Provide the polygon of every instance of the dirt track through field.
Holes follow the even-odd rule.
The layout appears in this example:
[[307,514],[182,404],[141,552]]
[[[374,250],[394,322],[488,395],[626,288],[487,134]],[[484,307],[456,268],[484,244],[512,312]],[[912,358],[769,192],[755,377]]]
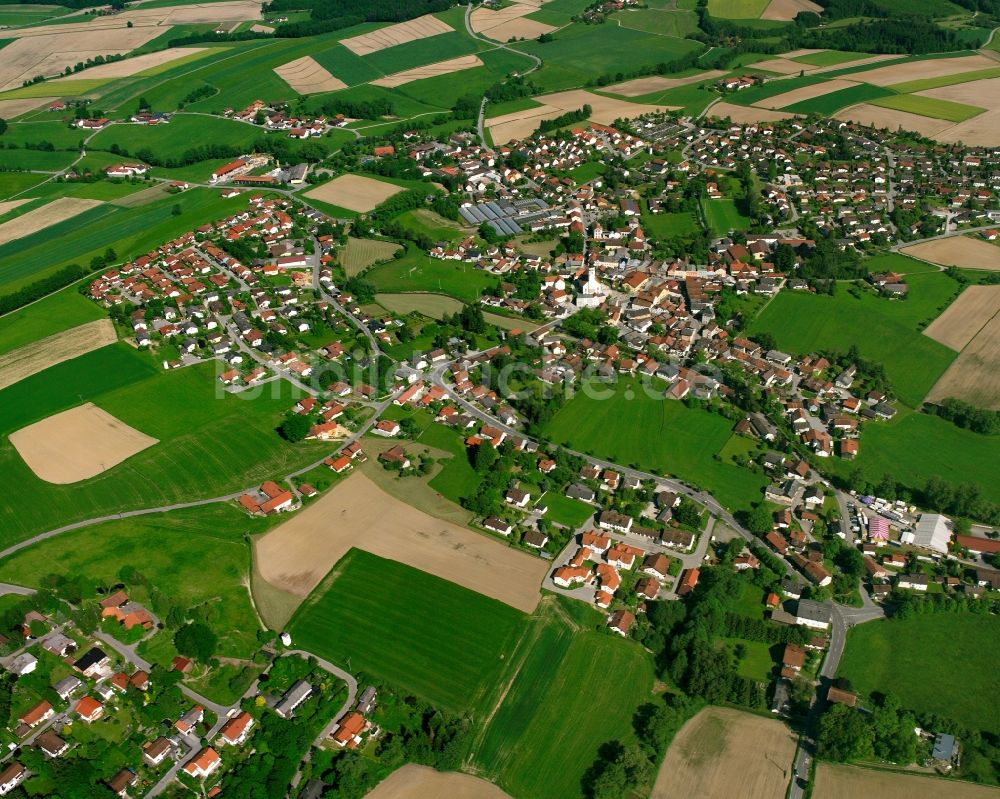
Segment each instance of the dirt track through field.
[[805,11],[821,14],[823,10],[822,6],[808,0],[772,0],[761,15],[760,19],[768,20],[789,21],[793,20],[798,13]]
[[979,407],[1000,410],[1000,314],[994,316],[971,340],[932,388],[927,397],[928,401],[935,402],[950,397],[958,398]]
[[80,356],[115,342],[117,338],[113,325],[109,319],[100,319],[57,333],[14,350],[0,356],[0,390],[57,364]]
[[75,408],[62,412],[10,434],[9,440],[30,469],[42,480],[56,484],[70,484],[87,479],[108,470],[135,454],[157,443],[156,439],[141,433],[92,403],[86,403]]
[[348,85],[330,73],[310,56],[305,56],[275,68],[274,72],[293,89],[300,94],[308,94],[335,91],[344,88]]
[[843,110],[834,115],[835,119],[853,122],[864,125],[895,131],[900,128],[927,136],[932,137],[954,124],[947,121],[934,119],[902,111],[866,104],[859,104]]
[[96,200],[73,198],[60,198],[8,221],[0,225],[0,245],[31,234],[78,215],[87,210],[102,204],[101,201]]
[[401,187],[385,182],[359,175],[342,175],[307,192],[305,196],[358,212],[367,212],[395,194],[404,191]]
[[900,249],[903,253],[945,267],[952,266],[977,270],[995,271],[1000,270],[1000,246],[981,239],[963,235],[948,237],[920,243]]
[[430,767],[413,764],[408,764],[398,769],[365,796],[364,799],[441,799],[446,796],[450,799],[512,799],[509,795],[485,780],[466,774],[455,772],[440,772]]
[[418,80],[457,72],[481,66],[484,64],[479,57],[474,55],[466,55],[447,60],[426,65],[408,70],[370,81],[371,85],[391,88],[403,85]]
[[721,70],[711,70],[683,78],[677,78],[673,79],[660,76],[651,76],[629,80],[624,82],[605,87],[602,91],[627,97],[634,97],[674,88],[720,77],[726,73]]
[[255,562],[262,577],[271,584],[304,600],[352,546],[408,565],[496,599],[521,610],[531,613],[540,598],[539,587],[547,569],[546,562],[455,524],[431,516],[386,493],[365,475],[358,471],[288,521],[255,541]]
[[961,351],[991,319],[1000,312],[1000,286],[968,286],[950,306],[922,332],[929,337],[956,351]]
[[409,21],[388,26],[369,33],[345,39],[340,43],[356,54],[363,56],[408,42],[450,32],[452,28],[432,15],[425,15]]
[[721,119],[729,117],[734,124],[741,124],[774,121],[792,118],[794,114],[776,110],[741,106],[725,102],[721,102],[713,105],[705,111],[704,117],[709,118],[715,117]]
[[675,737],[660,768],[650,799],[675,799],[679,797],[697,797],[701,799],[784,799],[791,775],[796,743],[794,735],[782,722],[730,709],[709,706],[684,725]]
[[926,797],[940,797],[950,799],[998,799],[1000,792],[996,788],[923,775],[894,773],[851,766],[818,763],[815,785],[812,794],[813,799],[866,799],[871,796],[880,799],[922,799]]

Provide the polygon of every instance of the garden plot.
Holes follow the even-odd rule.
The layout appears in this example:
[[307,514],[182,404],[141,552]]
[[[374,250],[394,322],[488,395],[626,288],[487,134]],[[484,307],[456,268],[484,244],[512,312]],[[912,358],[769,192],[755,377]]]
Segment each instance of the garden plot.
[[470,69],[484,65],[480,58],[474,55],[467,55],[407,70],[371,81],[371,85],[392,88],[415,81]]
[[761,15],[761,19],[767,20],[790,21],[794,19],[802,11],[822,14],[823,8],[810,0],[771,0],[767,7]]
[[403,188],[390,183],[359,175],[342,175],[307,192],[305,196],[357,212],[365,212],[370,211],[390,197],[402,191]]
[[347,84],[334,76],[318,63],[310,56],[305,56],[275,68],[274,72],[294,90],[298,93],[304,95],[315,93],[328,92],[346,88]]
[[126,77],[131,77],[147,70],[169,64],[174,61],[191,57],[196,54],[204,52],[207,48],[201,47],[171,48],[157,52],[149,53],[120,61],[99,65],[65,77],[66,80],[92,79],[110,79]]
[[546,562],[486,536],[429,515],[389,495],[365,475],[357,472],[290,520],[255,542],[255,561],[263,580],[303,600],[350,549],[355,548],[408,565],[527,612],[533,611],[540,598],[539,587],[547,569]]
[[831,93],[859,85],[853,81],[835,79],[799,88],[755,103],[759,107],[774,109],[781,109],[795,104]]
[[498,10],[479,8],[471,13],[470,22],[473,31],[495,40],[505,42],[513,38],[531,39],[557,29],[553,26],[525,18],[529,14],[533,13],[539,9],[540,3],[524,2],[517,2]]
[[1000,286],[970,286],[936,319],[924,330],[924,334],[952,349],[959,352],[974,339],[984,326],[1000,312]]
[[364,799],[439,799],[446,796],[450,799],[510,799],[509,795],[487,781],[470,775],[457,772],[441,772],[426,766],[417,765],[410,763],[398,769],[366,795]]
[[721,77],[726,73],[721,70],[712,70],[682,78],[667,78],[660,76],[651,76],[629,80],[624,82],[605,87],[602,91],[627,97],[632,97],[644,95],[659,91],[663,91],[690,84]]
[[426,15],[409,21],[388,26],[369,33],[345,39],[341,43],[357,55],[362,56],[377,52],[408,42],[446,33],[452,32],[452,28],[432,15]]
[[115,466],[130,457],[158,443],[157,439],[144,435],[90,402],[72,409],[62,412],[10,434],[9,441],[35,475],[46,482],[57,484],[73,483],[93,477]]
[[709,107],[703,116],[709,118],[715,117],[721,119],[728,117],[734,124],[744,124],[780,120],[792,118],[795,114],[777,110],[748,106],[741,106],[726,102],[719,102]]
[[14,350],[0,356],[0,390],[6,387],[57,364],[77,357],[115,342],[117,338],[113,325],[109,319],[101,319],[57,333]]
[[31,234],[78,215],[91,208],[101,205],[101,201],[95,200],[72,198],[60,198],[8,221],[0,225],[0,245]]
[[899,129],[915,132],[925,136],[931,137],[954,125],[950,122],[865,103],[842,110],[833,118],[892,131]]

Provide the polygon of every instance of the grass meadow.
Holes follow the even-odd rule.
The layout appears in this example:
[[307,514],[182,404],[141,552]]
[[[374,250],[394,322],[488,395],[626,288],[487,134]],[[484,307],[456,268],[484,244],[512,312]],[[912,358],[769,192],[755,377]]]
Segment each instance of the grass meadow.
[[560,410],[545,429],[546,436],[553,441],[592,455],[651,472],[672,475],[705,488],[731,509],[743,507],[760,495],[764,479],[745,469],[716,460],[715,456],[730,439],[732,425],[726,418],[707,410],[690,408],[682,402],[663,400],[665,384],[654,379],[650,387],[656,390],[647,394],[638,378],[598,387],[609,395],[604,398],[589,397],[582,390]]
[[904,707],[953,719],[973,730],[1000,732],[1000,698],[995,690],[995,671],[992,665],[1000,658],[1000,618],[991,615],[942,613],[920,615],[904,620],[881,620],[858,626],[849,631],[845,651],[837,676],[849,678],[854,689],[867,696],[875,692],[890,692],[899,699]]
[[156,126],[127,124],[113,125],[101,131],[90,141],[89,148],[103,150],[118,146],[123,151],[134,155],[137,151],[148,148],[162,159],[177,158],[200,142],[237,147],[248,147],[264,134],[260,128],[233,120],[199,115],[176,115],[169,124]]
[[475,713],[494,686],[508,652],[513,648],[526,618],[524,614],[504,604],[405,565],[353,549],[336,565],[328,580],[318,588],[293,619],[290,629],[295,644],[354,671],[373,675],[454,713]]
[[453,31],[405,43],[366,55],[362,57],[365,62],[381,74],[387,75],[476,52],[480,45],[463,32]]
[[[0,406],[5,410],[0,422],[0,471],[19,489],[0,502],[0,546],[10,545],[30,535],[76,521],[132,509],[155,507],[227,494],[291,472],[319,458],[329,446],[310,442],[290,446],[274,432],[285,411],[294,403],[294,388],[283,382],[270,384],[260,396],[252,399],[236,395],[216,396],[215,365],[209,364],[162,373],[149,356],[118,343],[60,364],[0,391]],[[91,479],[67,485],[50,484],[35,477],[6,437],[8,433],[89,400],[134,428],[158,439],[158,443]]]
[[546,492],[540,499],[538,504],[547,506],[546,518],[553,523],[560,524],[571,530],[575,530],[590,519],[594,515],[595,507],[555,492]]
[[750,219],[739,210],[735,200],[725,199],[709,199],[703,200],[702,205],[704,211],[706,222],[713,235],[720,236],[728,235],[732,231],[748,230],[750,223]]
[[105,317],[103,309],[94,302],[84,297],[72,288],[70,288],[6,315],[0,317],[0,355],[70,328]]
[[401,258],[375,267],[364,273],[365,279],[372,283],[379,293],[431,292],[445,294],[465,302],[473,302],[480,297],[484,288],[494,286],[497,279],[472,265],[460,262],[444,261],[430,257],[412,245],[408,245],[408,252]]
[[694,215],[690,212],[669,213],[665,212],[657,214],[645,214],[642,218],[642,225],[646,234],[656,239],[666,239],[691,235],[698,232],[699,225]]

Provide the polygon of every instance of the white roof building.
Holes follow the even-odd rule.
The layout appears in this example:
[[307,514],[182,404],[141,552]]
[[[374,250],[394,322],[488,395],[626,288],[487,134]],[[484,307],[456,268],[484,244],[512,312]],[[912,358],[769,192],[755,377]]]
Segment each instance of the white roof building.
[[921,516],[914,529],[911,533],[904,533],[901,537],[901,541],[922,548],[946,554],[952,533],[949,519],[941,514],[930,514],[926,513]]

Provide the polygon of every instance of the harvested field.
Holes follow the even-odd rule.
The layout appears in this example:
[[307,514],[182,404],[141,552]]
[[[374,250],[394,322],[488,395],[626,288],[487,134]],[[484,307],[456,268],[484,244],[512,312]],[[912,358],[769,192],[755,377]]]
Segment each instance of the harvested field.
[[844,69],[848,67],[853,68],[859,68],[870,64],[888,60],[899,59],[901,56],[893,54],[882,54],[873,56],[860,58],[854,61],[843,63],[833,64],[826,66],[806,70],[806,74],[821,74],[826,72]]
[[450,32],[452,28],[432,15],[426,15],[412,20],[388,26],[369,33],[345,39],[341,43],[357,55],[366,55],[412,41]]
[[926,96],[964,104],[982,106],[988,108],[1000,108],[1000,77],[993,78],[972,81],[916,92],[920,96]]
[[1000,410],[1000,314],[997,314],[974,336],[935,384],[926,398],[932,402],[952,397],[964,400],[979,407]]
[[797,74],[805,68],[804,64],[780,57],[776,57],[764,61],[756,62],[746,67],[746,71],[760,70],[777,73],[782,75]]
[[953,236],[925,242],[901,249],[902,253],[942,266],[955,266],[961,268],[992,271],[1000,270],[1000,247],[981,239],[968,236]]
[[452,73],[481,66],[484,64],[479,57],[474,55],[467,55],[448,60],[426,65],[390,75],[386,77],[370,81],[371,85],[391,88],[409,83],[414,81]]
[[931,59],[894,64],[862,72],[858,77],[865,82],[880,86],[886,86],[920,79],[931,78],[996,67],[996,61],[985,56],[977,55],[948,58]]
[[77,357],[115,342],[117,338],[113,325],[110,320],[105,318],[91,322],[57,333],[14,350],[0,356],[0,390],[8,386],[57,364]]
[[263,25],[259,24],[253,24],[250,29],[252,32],[267,33],[273,33],[274,29],[273,27]]
[[90,402],[55,415],[9,434],[9,440],[24,461],[37,477],[49,483],[60,484],[73,483],[93,477],[157,443],[156,439],[135,430]]
[[54,101],[57,97],[43,97],[39,98],[28,98],[4,100],[0,100],[0,117],[9,120]]
[[164,198],[168,194],[166,184],[161,183],[138,191],[110,201],[109,204],[120,207],[140,207]]
[[706,118],[716,117],[721,119],[727,117],[737,124],[743,124],[755,122],[783,120],[794,117],[794,114],[776,110],[741,106],[725,102],[719,102],[709,107],[703,115]]
[[12,200],[0,201],[0,216],[4,215],[22,205],[31,201],[30,199],[22,199],[18,200]]
[[690,796],[702,799],[727,799],[737,795],[743,799],[783,799],[792,773],[792,764],[796,746],[795,738],[789,729],[781,722],[730,709],[709,706],[685,724],[675,737],[660,768],[650,799],[673,799],[680,796]]
[[960,352],[1000,311],[1000,286],[970,286],[936,319],[924,330],[924,334],[952,349]]
[[557,30],[554,26],[523,18],[538,10],[540,4],[536,2],[516,2],[499,10],[478,8],[471,13],[470,22],[473,31],[498,41],[505,42],[512,38],[536,38],[541,34]]
[[602,91],[627,97],[633,97],[674,88],[720,77],[726,73],[721,70],[711,70],[683,78],[677,78],[673,79],[660,76],[652,76],[634,79],[602,88]]
[[[38,38],[53,34],[69,34],[90,37],[94,32],[112,30],[133,30],[144,27],[149,28],[186,24],[211,24],[227,22],[260,21],[262,0],[231,0],[227,2],[216,2],[148,8],[136,7],[114,15],[96,17],[85,22],[64,23],[5,31],[5,36],[12,38]],[[133,28],[127,27],[131,21]]]
[[812,799],[856,799],[860,797],[877,797],[881,799],[913,799],[919,797],[946,796],[950,799],[996,799],[1000,793],[996,788],[954,780],[884,771],[879,771],[852,766],[818,763]]
[[318,63],[310,56],[305,56],[274,68],[274,72],[293,89],[300,94],[306,94],[335,91],[341,89],[346,88],[347,84],[334,76]]
[[395,253],[401,249],[400,245],[393,242],[348,237],[347,245],[340,250],[337,255],[338,261],[345,271],[349,278],[354,276],[376,263],[392,258]]
[[126,77],[130,77],[146,70],[161,66],[206,50],[204,47],[186,47],[182,48],[170,48],[160,51],[146,54],[116,62],[104,64],[65,77],[66,80],[83,79],[108,79]]
[[255,562],[263,579],[303,600],[352,547],[408,565],[531,613],[540,599],[539,587],[547,569],[546,562],[465,528],[431,516],[387,494],[363,473],[355,473],[288,521],[255,541]]
[[430,767],[413,764],[408,764],[398,769],[365,796],[365,799],[437,799],[446,796],[450,799],[510,799],[509,795],[485,780],[469,775],[456,772],[440,772]]
[[24,214],[0,225],[0,245],[33,233],[73,217],[91,208],[103,204],[99,201],[94,200],[71,198],[60,198]]
[[772,0],[759,18],[767,20],[792,21],[801,11],[822,13],[822,7],[810,0]]
[[910,113],[863,103],[843,110],[837,113],[834,118],[893,131],[901,128],[905,130],[916,132],[926,136],[932,137],[953,125],[949,121],[939,120]]
[[856,82],[839,79],[834,79],[793,90],[761,101],[755,104],[759,107],[775,109],[781,109],[803,101],[808,100],[858,85]]
[[951,126],[933,137],[944,143],[953,143],[960,142],[968,146],[995,146],[1000,144],[1000,109],[995,108],[964,122]]
[[403,191],[401,187],[382,181],[358,175],[342,175],[307,192],[305,196],[329,203],[353,211],[368,212],[393,195]]

